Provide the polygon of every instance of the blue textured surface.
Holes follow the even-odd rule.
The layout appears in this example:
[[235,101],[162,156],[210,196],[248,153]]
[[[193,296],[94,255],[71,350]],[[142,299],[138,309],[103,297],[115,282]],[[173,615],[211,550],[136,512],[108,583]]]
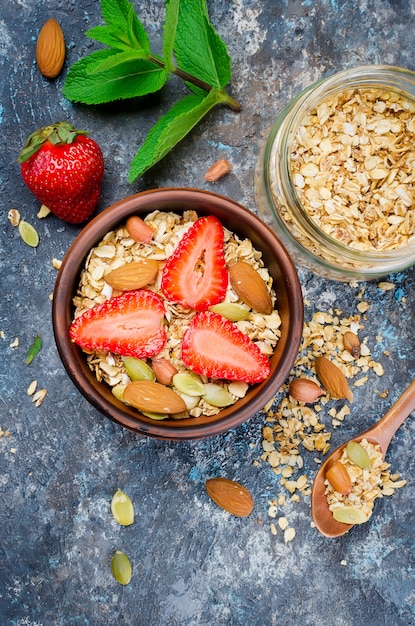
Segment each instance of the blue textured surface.
[[[408,626],[415,624],[414,559],[414,423],[411,417],[394,438],[388,456],[394,470],[403,474],[409,483],[393,497],[378,501],[372,521],[337,540],[326,539],[310,526],[310,501],[287,505],[283,512],[298,532],[293,542],[285,544],[280,533],[274,537],[269,530],[268,501],[280,492],[278,480],[266,463],[253,464],[261,456],[261,429],[265,418],[260,413],[236,431],[202,442],[170,443],[140,438],[111,423],[85,402],[67,377],[57,355],[52,333],[49,296],[56,280],[51,258],[61,258],[80,228],[64,225],[52,216],[40,222],[36,218],[38,205],[22,183],[16,158],[26,136],[36,128],[64,118],[89,131],[103,148],[107,163],[100,210],[131,193],[159,186],[192,186],[217,190],[254,210],[253,174],[256,158],[272,120],[292,96],[319,77],[367,62],[394,64],[414,70],[415,1],[369,0],[362,2],[216,0],[208,3],[211,19],[228,45],[233,61],[232,94],[244,105],[241,114],[218,108],[162,163],[132,186],[127,183],[128,163],[158,115],[183,92],[179,81],[173,81],[155,100],[100,108],[73,106],[60,94],[67,69],[90,46],[83,32],[101,21],[99,2],[88,0],[46,0],[42,3],[6,0],[0,12],[0,129],[4,141],[0,160],[1,216],[1,428],[13,434],[0,440],[0,623],[12,626],[99,626],[103,625],[166,626]],[[390,277],[396,290],[381,292],[375,283],[367,284],[364,297],[371,305],[363,325],[375,358],[384,364],[385,375],[356,390],[351,415],[333,434],[334,445],[365,428],[383,414],[415,376],[414,269]],[[63,73],[55,82],[42,79],[35,65],[34,54],[38,30],[51,15],[62,24],[67,44],[67,59]],[[332,282],[298,271],[307,301],[306,314],[339,306],[345,316],[355,313],[360,288]],[[244,482],[255,498],[255,512],[247,519],[234,518],[217,508],[205,495],[204,480],[217,474]],[[117,487],[128,493],[136,506],[136,522],[123,529],[112,520],[109,503]],[[12,206],[37,227],[42,241],[35,251],[24,245],[6,217]],[[110,575],[110,559],[116,548],[128,553],[135,569],[130,586],[121,588]],[[154,39],[158,37],[163,16],[162,1],[136,2],[137,11]],[[224,156],[232,162],[232,173],[213,186],[203,181],[207,165]],[[49,392],[41,407],[34,407],[25,391],[33,378]],[[42,336],[43,349],[30,367],[24,365],[27,349],[37,332]],[[384,388],[390,392],[385,400],[377,396]],[[313,476],[312,463],[306,460],[308,475]],[[9,347],[18,336],[19,347]]]

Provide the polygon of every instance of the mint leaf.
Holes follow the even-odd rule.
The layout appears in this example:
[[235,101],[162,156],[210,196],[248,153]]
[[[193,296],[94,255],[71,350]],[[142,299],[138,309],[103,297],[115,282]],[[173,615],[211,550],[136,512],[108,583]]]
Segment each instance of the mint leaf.
[[145,59],[134,59],[98,72],[100,64],[110,63],[110,59],[120,54],[119,51],[109,50],[101,50],[93,53],[75,63],[69,70],[63,90],[63,95],[70,100],[87,104],[99,104],[122,99],[137,97],[158,91],[164,86],[169,74],[165,69]]
[[141,50],[134,50],[130,49],[128,50],[122,51],[115,54],[112,53],[112,51],[107,51],[111,53],[106,58],[90,66],[89,73],[92,74],[99,72],[103,72],[132,61],[140,59],[147,58],[147,56],[145,52]]
[[204,81],[217,88],[225,87],[231,79],[231,60],[228,54],[226,46],[209,21],[206,4],[206,0],[181,0],[180,4],[178,22],[174,46],[174,50],[178,66],[182,70]]
[[174,69],[173,56],[173,52],[179,12],[180,0],[169,0],[166,5],[166,14],[163,32],[163,41],[162,54],[167,68],[171,71]]
[[132,47],[138,47],[150,53],[150,43],[146,32],[134,9],[134,5],[126,0],[101,0],[101,7],[103,16],[113,34],[117,34],[123,42],[129,41]]
[[120,40],[116,33],[114,33],[108,26],[104,26],[100,25],[92,28],[86,31],[85,35],[92,39],[110,47],[121,50],[126,50],[131,48],[131,45]]
[[156,124],[150,131],[146,139],[132,161],[129,174],[129,182],[132,182],[165,156],[173,147],[187,135],[190,131],[219,101],[217,92],[212,89],[204,98],[194,94],[184,97],[169,110]]

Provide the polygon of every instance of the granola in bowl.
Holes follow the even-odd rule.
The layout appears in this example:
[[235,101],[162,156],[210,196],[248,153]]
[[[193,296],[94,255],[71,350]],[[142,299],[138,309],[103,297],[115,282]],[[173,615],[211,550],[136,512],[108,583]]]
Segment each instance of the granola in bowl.
[[[205,370],[197,373],[183,362],[182,353],[183,339],[200,311],[168,298],[163,283],[163,270],[179,244],[200,219],[195,210],[187,210],[182,213],[154,210],[145,217],[144,222],[153,231],[150,241],[136,241],[125,224],[107,233],[98,244],[91,249],[82,272],[76,294],[73,300],[75,307],[74,321],[85,313],[117,297],[119,292],[105,280],[114,271],[133,263],[156,262],[160,269],[144,288],[161,297],[165,310],[163,327],[166,335],[164,344],[155,354],[137,359],[141,368],[138,376],[150,381],[159,380],[158,369],[161,363],[170,365],[173,375],[168,386],[183,399],[185,406],[183,411],[167,414],[151,410],[151,405],[146,411],[140,410],[153,419],[212,416],[245,396],[251,383],[244,374],[233,379],[206,375]],[[238,330],[266,361],[273,353],[281,334],[281,322],[271,277],[262,255],[249,238],[242,238],[223,226],[224,262],[227,268],[237,263],[247,264],[255,271],[265,286],[272,304],[271,311],[259,312],[240,298],[231,281],[226,280],[226,287],[220,301],[207,307],[212,320],[219,316]],[[123,397],[125,389],[136,377],[125,357],[111,350],[93,349],[87,356],[88,365],[98,381],[109,385],[118,399],[125,401]],[[216,351],[212,345],[212,355]]]

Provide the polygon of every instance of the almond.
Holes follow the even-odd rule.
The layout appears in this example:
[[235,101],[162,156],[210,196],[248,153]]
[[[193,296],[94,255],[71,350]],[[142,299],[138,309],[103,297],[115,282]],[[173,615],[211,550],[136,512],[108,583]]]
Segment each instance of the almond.
[[58,23],[54,18],[50,18],[43,26],[39,34],[36,47],[36,59],[39,70],[44,77],[49,78],[54,78],[58,76],[63,66],[65,58],[65,44],[63,31]]
[[151,226],[138,216],[132,216],[127,219],[126,228],[131,238],[140,243],[148,243],[153,240],[154,232]]
[[227,478],[213,478],[206,481],[205,486],[209,497],[220,507],[230,513],[237,516],[247,516],[252,512],[254,505],[252,496],[246,488],[240,484]]
[[323,391],[316,382],[309,379],[303,378],[299,378],[290,382],[289,387],[289,393],[292,398],[298,401],[306,403],[312,403],[316,401],[323,393]]
[[343,336],[343,340],[344,348],[355,358],[359,358],[361,353],[360,345],[360,341],[357,335],[351,331],[347,331]]
[[174,414],[184,412],[187,408],[185,403],[180,396],[168,387],[153,381],[141,380],[129,383],[124,390],[123,399],[132,406],[142,411],[163,414]]
[[159,266],[156,260],[150,259],[146,259],[142,261],[128,263],[113,270],[104,277],[106,282],[114,289],[118,291],[126,291],[139,289],[148,285],[154,281],[159,271]]
[[325,476],[329,483],[330,483],[334,490],[345,496],[351,493],[352,488],[352,484],[350,476],[344,464],[339,461],[337,461],[327,470]]
[[246,304],[256,311],[263,314],[268,315],[272,313],[273,307],[271,297],[266,284],[257,271],[250,265],[243,261],[239,261],[229,266],[230,280],[232,287],[239,298]]
[[337,399],[346,398],[351,402],[353,399],[353,393],[349,388],[346,378],[340,369],[331,361],[325,357],[321,356],[316,357],[315,366],[318,377],[325,388],[329,392],[332,397]]
[[204,177],[206,181],[211,182],[215,182],[231,171],[231,165],[226,159],[222,158],[215,162],[209,169],[206,173]]
[[171,362],[164,358],[160,358],[152,360],[152,369],[156,377],[158,382],[164,385],[170,386],[172,384],[173,376],[178,373],[177,369]]

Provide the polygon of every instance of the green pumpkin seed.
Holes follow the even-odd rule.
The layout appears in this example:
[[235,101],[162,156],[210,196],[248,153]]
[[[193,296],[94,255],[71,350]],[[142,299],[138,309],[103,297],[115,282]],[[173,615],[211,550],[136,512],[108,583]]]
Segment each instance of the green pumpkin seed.
[[234,404],[235,401],[232,395],[225,388],[218,384],[214,383],[208,383],[204,385],[205,389],[205,394],[203,395],[203,399],[210,404],[217,407],[225,407]]
[[116,522],[123,526],[127,526],[131,525],[134,521],[134,508],[131,500],[128,495],[121,491],[122,490],[117,490],[112,499],[111,504],[111,511],[114,518]]
[[18,226],[18,230],[21,237],[24,242],[29,246],[34,248],[38,246],[39,242],[39,236],[35,228],[29,223],[24,220],[20,220]]
[[365,523],[369,518],[362,510],[351,506],[345,506],[334,509],[333,514],[334,519],[337,521],[348,524],[358,524]]
[[112,393],[118,401],[125,402],[123,396],[126,385],[122,384],[117,384],[111,388]]
[[123,585],[127,585],[130,581],[132,576],[132,568],[131,563],[128,557],[122,552],[117,550],[112,558],[111,565],[112,573],[116,581]]
[[210,310],[221,315],[222,316],[233,322],[235,322],[247,319],[249,316],[249,310],[239,304],[235,303],[230,303],[224,302],[216,305],[211,306]]
[[142,414],[152,419],[157,420],[161,420],[165,419],[169,417],[167,414],[162,414],[145,411],[141,411]]
[[185,403],[188,411],[196,407],[199,402],[200,398],[200,396],[191,396],[182,392],[178,392],[178,393]]
[[126,370],[132,381],[140,380],[144,380],[155,381],[155,375],[153,371],[149,365],[143,360],[135,357],[125,356],[127,357],[123,357],[123,363]]
[[205,390],[204,385],[201,379],[197,374],[184,372],[181,372],[174,375],[172,381],[173,385],[178,391],[186,394],[192,396],[200,396],[204,394]]
[[370,458],[368,453],[362,445],[355,441],[349,441],[346,447],[347,456],[352,462],[362,469],[366,469],[370,468],[371,463]]

